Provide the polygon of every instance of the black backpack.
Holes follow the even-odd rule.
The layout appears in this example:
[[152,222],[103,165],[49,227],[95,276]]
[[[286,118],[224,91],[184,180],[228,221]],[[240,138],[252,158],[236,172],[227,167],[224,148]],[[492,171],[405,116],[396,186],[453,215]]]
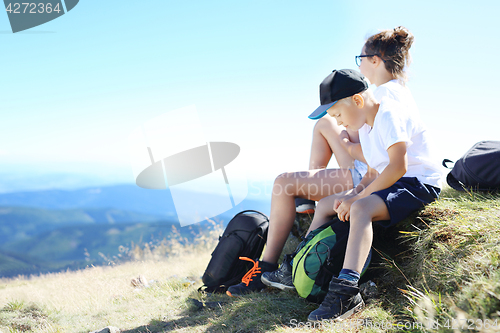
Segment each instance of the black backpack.
[[269,223],[268,217],[264,214],[260,212],[252,210],[245,210],[235,215],[228,224],[223,233],[219,238],[218,244],[212,253],[212,257],[202,278],[204,285],[198,289],[208,292],[224,293],[229,286],[239,283],[248,270],[253,266],[251,262],[240,260],[239,257],[247,257],[252,259],[259,258],[266,242]]
[[[447,182],[451,188],[461,191],[467,190],[480,191],[494,191],[500,189],[500,141],[482,141],[475,144],[466,154],[456,161],[451,171],[447,176]],[[445,158],[442,165],[448,168],[446,163],[453,162]]]

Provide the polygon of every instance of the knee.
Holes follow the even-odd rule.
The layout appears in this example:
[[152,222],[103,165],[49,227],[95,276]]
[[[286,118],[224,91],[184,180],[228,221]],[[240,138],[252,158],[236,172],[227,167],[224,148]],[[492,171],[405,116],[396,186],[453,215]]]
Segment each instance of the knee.
[[285,172],[287,173],[283,173],[276,177],[273,187],[273,194],[278,195],[285,193],[285,194],[289,195],[293,194],[294,183],[294,179],[296,179],[296,177],[295,173],[291,172]]
[[357,223],[359,221],[369,221],[371,224],[372,215],[371,208],[367,201],[368,200],[360,199],[355,202],[351,205],[350,212],[350,218],[351,222]]
[[294,178],[295,173],[291,172],[286,172],[279,175],[275,178],[274,184],[286,185],[287,184]]
[[333,205],[327,199],[326,201],[324,197],[323,199],[319,200],[316,205],[315,214],[326,215],[327,212],[334,213],[333,209]]
[[324,131],[331,132],[333,128],[334,129],[338,127],[335,120],[333,118],[329,117],[321,117],[316,123],[313,130],[316,134],[321,134],[326,132]]

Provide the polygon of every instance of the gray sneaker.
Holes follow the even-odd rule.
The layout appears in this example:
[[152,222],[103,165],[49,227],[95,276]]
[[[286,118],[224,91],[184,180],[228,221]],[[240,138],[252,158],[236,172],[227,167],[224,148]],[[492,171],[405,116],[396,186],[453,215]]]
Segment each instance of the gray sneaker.
[[295,290],[292,280],[292,265],[291,267],[292,256],[288,254],[287,256],[286,254],[282,263],[278,269],[272,272],[264,272],[261,277],[261,280],[265,285],[277,288],[283,290]]

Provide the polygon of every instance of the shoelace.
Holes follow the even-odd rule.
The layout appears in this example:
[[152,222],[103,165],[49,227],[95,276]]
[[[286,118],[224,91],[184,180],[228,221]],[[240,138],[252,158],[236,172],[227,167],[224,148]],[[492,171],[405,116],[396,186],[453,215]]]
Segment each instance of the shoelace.
[[256,276],[259,273],[261,273],[261,267],[259,267],[258,262],[246,257],[239,257],[240,260],[243,260],[252,262],[255,265],[243,276],[242,281],[244,283],[245,283],[247,287],[252,280],[254,280],[252,278]]

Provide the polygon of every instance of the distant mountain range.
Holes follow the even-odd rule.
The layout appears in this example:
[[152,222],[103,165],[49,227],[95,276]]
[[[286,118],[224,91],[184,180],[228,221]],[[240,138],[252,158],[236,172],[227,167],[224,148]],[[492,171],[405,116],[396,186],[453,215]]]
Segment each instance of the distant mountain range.
[[32,166],[7,166],[3,163],[0,172],[0,193],[24,192],[29,191],[40,191],[52,189],[58,189],[71,190],[84,188],[108,186],[119,184],[131,183],[131,177],[127,177],[122,172],[118,174],[102,176],[91,174],[84,174],[61,172],[50,172],[36,169]]
[[[74,269],[84,267],[88,264],[105,263],[105,258],[110,258],[119,254],[119,247],[146,242],[172,237],[172,227],[175,226],[186,239],[191,239],[206,230],[206,223],[198,223],[188,227],[180,228],[172,199],[168,190],[146,190],[133,185],[114,185],[71,190],[49,190],[6,193],[0,194],[0,277],[47,272],[70,268]],[[247,209],[254,209],[269,214],[270,204],[269,197],[250,196],[230,211],[213,218],[225,225],[237,212]]]
[[174,222],[165,222],[147,223],[100,224],[70,225],[41,232],[32,236],[6,242],[0,246],[0,277],[7,277],[19,275],[37,274],[68,269],[77,269],[92,265],[109,264],[128,252],[133,250],[132,244],[136,244],[143,248],[146,243],[154,244],[173,237],[181,237],[190,241],[194,237],[191,233],[193,229],[198,233],[203,232],[203,228],[199,226],[189,229],[176,229],[178,233],[172,234]]
[[[27,240],[42,233],[49,232],[61,228],[80,226],[112,225],[120,223],[149,223],[164,220],[159,216],[144,214],[111,208],[93,208],[54,210],[28,207],[21,207],[17,206],[13,207],[4,206],[0,208],[0,248],[9,243]],[[171,218],[170,223],[174,223]]]
[[94,187],[72,190],[53,190],[31,191],[0,194],[0,206],[10,206],[33,207],[54,210],[81,209],[88,208],[103,208],[125,210],[171,218],[175,216],[175,208],[168,190],[146,190],[134,185],[114,185],[116,186]]
[[[30,207],[55,210],[79,209],[88,208],[102,208],[123,210],[127,211],[156,216],[163,219],[176,219],[175,207],[169,190],[154,190],[144,189],[134,185],[126,185],[95,187],[73,190],[52,190],[6,193],[0,194],[0,207],[5,206],[11,206]],[[235,215],[239,210],[248,209],[256,209],[268,214],[270,210],[270,200],[268,196],[250,196],[246,199],[233,210],[227,212],[221,216],[226,218]],[[203,205],[203,202],[198,202],[199,205]],[[217,197],[217,194],[210,195]]]

